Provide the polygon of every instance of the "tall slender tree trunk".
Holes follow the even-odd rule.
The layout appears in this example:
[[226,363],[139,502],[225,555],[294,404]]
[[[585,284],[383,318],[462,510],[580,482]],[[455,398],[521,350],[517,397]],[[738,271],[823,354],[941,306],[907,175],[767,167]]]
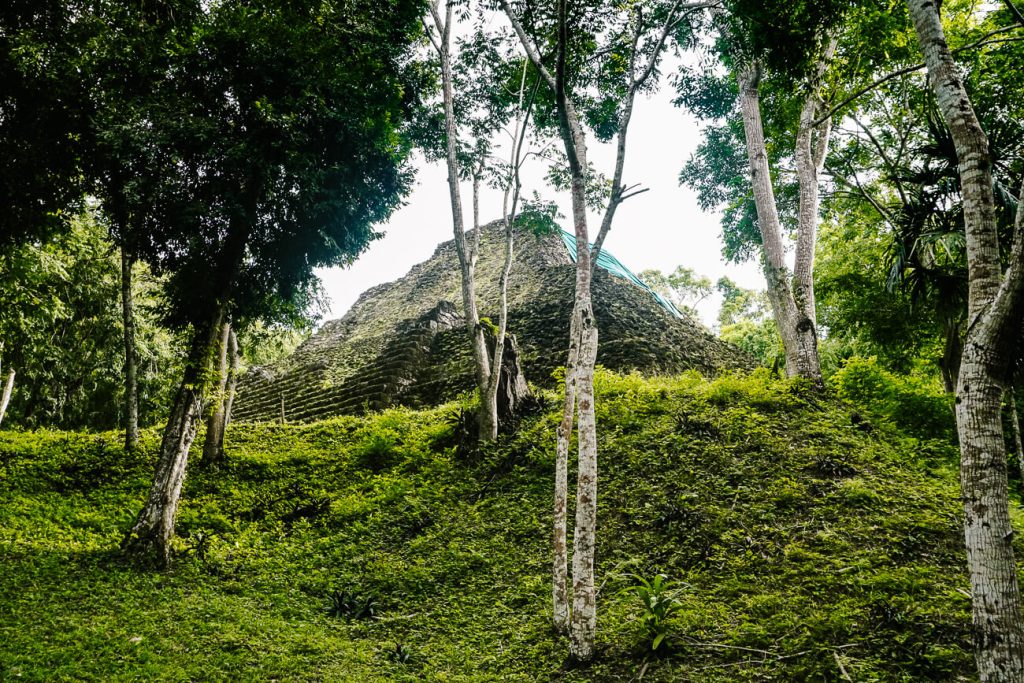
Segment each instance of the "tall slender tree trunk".
[[6,379],[3,386],[2,394],[0,394],[0,423],[1,425],[6,414],[6,413],[13,390],[15,377],[15,372],[14,368],[9,368],[8,370]]
[[[566,54],[568,41],[567,0],[559,0],[559,32],[556,77],[554,83],[560,130],[571,174],[572,211],[577,255],[573,319],[577,322],[578,345],[575,373],[578,455],[576,506],[572,568],[573,607],[570,617],[570,655],[579,662],[593,659],[596,628],[596,605],[595,560],[598,474],[595,407],[593,382],[598,342],[598,335],[591,297],[591,255],[586,212],[585,177],[588,167],[586,142],[582,125],[573,104],[566,91]],[[571,339],[569,357],[573,355]]]
[[[508,334],[508,286],[514,255],[514,233],[521,187],[520,172],[523,145],[536,92],[535,88],[524,111],[524,99],[528,62],[524,60],[520,84],[516,121],[512,136],[513,143],[509,161],[510,168],[503,195],[502,214],[504,233],[504,259],[499,281],[499,323],[490,365],[490,375],[483,409],[489,413],[487,419],[481,421],[481,432],[487,425],[491,430],[489,439],[496,439],[501,422],[498,403],[499,387],[503,376],[511,378],[520,376],[519,355],[514,349],[515,368],[504,369],[506,341]],[[529,389],[523,378],[524,393],[513,389],[509,394],[514,399],[529,396]]]
[[122,548],[130,554],[153,559],[165,568],[170,562],[170,546],[190,449],[202,414],[202,401],[207,385],[212,355],[222,331],[236,278],[243,261],[251,225],[250,218],[256,214],[256,191],[254,187],[246,217],[238,216],[229,227],[229,233],[216,260],[215,285],[209,296],[216,297],[214,305],[195,324],[182,378],[163,435],[154,479],[146,501],[135,523],[122,541]]
[[125,399],[125,449],[130,452],[138,446],[138,399],[137,376],[137,358],[135,336],[135,326],[132,287],[132,273],[133,261],[123,245],[121,251],[121,286],[125,360],[124,365]]
[[574,305],[570,322],[569,348],[565,371],[562,419],[558,427],[556,439],[553,533],[553,624],[556,631],[566,635],[569,631],[569,608],[567,528],[568,507],[568,456],[575,415],[577,374],[576,367],[579,361],[579,321],[578,308]]
[[568,436],[571,432],[573,404],[578,422],[578,470],[572,580],[573,607],[569,622],[570,655],[580,662],[593,658],[596,627],[596,592],[594,571],[597,498],[597,465],[596,428],[593,381],[598,339],[591,299],[591,254],[587,223],[585,195],[585,174],[588,168],[586,143],[583,128],[571,99],[567,97],[565,66],[568,33],[565,0],[558,2],[559,20],[558,56],[556,75],[552,75],[543,62],[538,49],[526,33],[507,0],[499,0],[530,60],[556,97],[560,132],[570,169],[573,221],[577,251],[574,305],[571,319],[564,413],[556,444],[555,551],[553,574],[554,623],[557,629],[566,611],[559,586],[564,584],[564,557],[559,544],[564,545],[564,498],[560,493],[567,485],[563,456],[568,450]]
[[1015,335],[1019,335],[1024,305],[1024,207],[1018,207],[1011,263],[1004,277],[1001,268],[988,141],[974,111],[947,44],[935,0],[907,0],[928,73],[929,80],[957,151],[965,225],[969,286],[967,333],[957,386],[956,413],[961,449],[961,484],[968,565],[972,592],[975,655],[981,682],[1024,681],[1024,623],[1012,542],[1013,531],[1009,514],[1005,444],[1002,431],[1001,400],[1004,386],[1009,382]]
[[225,422],[227,396],[226,391],[228,382],[231,330],[230,322],[223,322],[218,345],[218,374],[217,383],[212,398],[212,409],[208,417],[202,457],[202,464],[208,467],[217,463],[222,459],[222,450]]
[[234,400],[237,392],[237,384],[239,372],[240,353],[236,335],[233,326],[229,338],[229,347],[230,361],[228,373],[228,379],[227,398],[224,412],[223,427],[221,430],[221,437],[220,452],[222,458],[223,456],[223,441],[227,426],[230,424]]
[[159,458],[153,483],[144,506],[122,544],[122,548],[129,553],[154,559],[163,566],[168,566],[170,558],[170,542],[173,535],[176,515],[186,471],[189,449],[195,437],[201,413],[205,380],[212,350],[221,331],[223,309],[219,309],[215,319],[196,329],[193,336],[182,382],[176,395],[162,439]]
[[[566,92],[566,53],[569,40],[566,0],[558,1],[558,45],[556,71],[554,75],[546,68],[537,47],[526,33],[507,0],[499,1],[526,53],[543,80],[555,94],[560,133],[570,170],[573,221],[577,252],[574,306],[571,314],[562,421],[558,428],[556,448],[553,540],[553,621],[555,629],[564,633],[568,621],[571,657],[582,662],[593,658],[596,626],[595,548],[596,542],[598,471],[594,382],[594,371],[598,349],[598,332],[593,307],[591,288],[594,265],[613,220],[617,206],[631,194],[622,182],[627,134],[635,95],[655,71],[659,56],[677,20],[676,13],[684,3],[678,3],[669,13],[645,66],[637,65],[637,45],[641,44],[643,24],[638,10],[626,77],[626,92],[619,118],[616,162],[610,196],[593,250],[590,245],[586,213],[585,184],[588,165],[584,131],[573,102]],[[572,558],[572,611],[568,609],[567,532],[568,453],[574,417],[577,421],[578,465],[574,543]]]
[[815,304],[813,290],[813,258],[818,208],[818,178],[827,148],[828,126],[818,131],[817,148],[814,144],[813,119],[817,111],[816,94],[809,95],[802,112],[796,153],[800,185],[800,215],[797,244],[797,263],[792,283],[786,259],[781,226],[769,166],[761,116],[759,92],[759,71],[756,64],[750,63],[738,67],[736,76],[739,90],[749,167],[759,229],[762,237],[762,263],[767,283],[767,290],[773,313],[785,350],[787,375],[803,377],[819,385],[822,380],[818,355]]
[[[453,0],[446,0],[444,18],[440,15],[439,4],[436,0],[430,4],[430,10],[438,35],[429,34],[441,62],[443,103],[445,123],[446,160],[455,245],[460,267],[463,308],[467,332],[472,347],[476,382],[480,404],[478,413],[479,439],[490,440],[496,433],[496,425],[491,424],[491,412],[487,408],[489,380],[491,375],[485,335],[480,323],[475,288],[475,269],[480,238],[479,226],[475,226],[473,245],[467,245],[465,234],[465,225],[460,186],[460,170],[457,147],[458,131],[454,106],[453,82],[450,47],[453,16]],[[474,200],[474,215],[477,206]]]

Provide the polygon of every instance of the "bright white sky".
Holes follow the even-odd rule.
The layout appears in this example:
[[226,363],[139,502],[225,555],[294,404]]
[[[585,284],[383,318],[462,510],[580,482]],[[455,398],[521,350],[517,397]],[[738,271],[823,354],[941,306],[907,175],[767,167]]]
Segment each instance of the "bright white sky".
[[[691,190],[679,186],[677,178],[683,164],[696,149],[702,135],[695,119],[672,104],[672,90],[665,86],[654,97],[637,99],[629,133],[624,174],[625,185],[640,184],[650,190],[626,201],[618,211],[606,244],[609,251],[635,273],[652,267],[668,273],[681,264],[716,280],[724,274],[746,288],[764,289],[764,279],[754,261],[739,266],[723,263],[718,213],[702,213]],[[438,244],[452,238],[451,213],[444,166],[417,161],[417,182],[406,203],[382,229],[387,235],[373,243],[368,251],[351,267],[326,269],[319,272],[331,301],[327,320],[341,317],[366,288],[402,277],[413,265],[429,258]],[[524,197],[538,190],[544,199],[556,200],[564,217],[562,225],[569,229],[571,212],[568,193],[558,193],[544,184],[544,162],[531,160],[522,172]],[[614,166],[615,146],[590,140],[589,157],[600,172],[610,176]],[[501,196],[496,191],[481,191],[481,223],[486,223],[501,217]],[[716,299],[705,301],[699,309],[705,324],[713,324],[720,302]],[[463,193],[467,222],[471,222],[471,189],[466,183]],[[601,217],[590,215],[591,238],[595,238]]]

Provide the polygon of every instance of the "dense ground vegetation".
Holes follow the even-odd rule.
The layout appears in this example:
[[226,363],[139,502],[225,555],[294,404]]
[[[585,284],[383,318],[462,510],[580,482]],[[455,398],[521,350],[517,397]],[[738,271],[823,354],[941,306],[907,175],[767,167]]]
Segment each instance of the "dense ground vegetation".
[[[772,379],[766,371],[707,380],[695,375],[657,379],[597,374],[601,455],[598,659],[587,668],[567,668],[564,645],[551,637],[549,549],[553,431],[559,417],[554,394],[542,414],[527,419],[518,432],[476,453],[459,450],[452,434],[460,403],[420,412],[401,409],[304,425],[233,424],[228,431],[228,462],[221,471],[193,471],[186,483],[171,571],[155,573],[127,563],[116,550],[149,484],[158,446],[156,430],[146,430],[137,454],[124,454],[118,433],[0,431],[0,678],[23,680],[487,680],[644,681],[843,680],[873,681],[972,680],[970,609],[963,555],[952,414],[940,388],[901,384],[867,361],[849,366],[832,387],[847,401],[806,394],[796,382]],[[667,574],[673,607],[656,616],[643,608],[636,586]],[[875,395],[916,399],[913,424]]]

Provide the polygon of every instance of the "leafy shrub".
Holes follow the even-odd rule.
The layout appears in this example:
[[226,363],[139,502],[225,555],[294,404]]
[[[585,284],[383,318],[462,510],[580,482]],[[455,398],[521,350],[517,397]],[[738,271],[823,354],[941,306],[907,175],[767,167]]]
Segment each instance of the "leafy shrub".
[[946,395],[936,381],[913,376],[898,376],[883,368],[876,358],[854,357],[846,360],[843,367],[830,378],[830,384],[839,397],[876,419],[890,422],[915,437],[925,439],[938,437],[953,440],[955,436],[955,421],[951,396]]
[[354,453],[356,465],[374,472],[379,472],[391,466],[396,460],[396,448],[398,441],[394,436],[388,433],[372,433],[366,437],[362,443],[356,448]]

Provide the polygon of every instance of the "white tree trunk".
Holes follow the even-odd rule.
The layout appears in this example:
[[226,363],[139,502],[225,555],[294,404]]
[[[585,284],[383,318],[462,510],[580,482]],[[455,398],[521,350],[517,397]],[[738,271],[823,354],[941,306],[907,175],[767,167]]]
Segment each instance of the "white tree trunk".
[[[636,60],[644,26],[638,14],[626,75],[626,94],[620,111],[616,161],[610,196],[593,250],[590,245],[586,215],[585,184],[588,167],[585,134],[572,99],[566,91],[566,49],[569,41],[566,0],[558,1],[559,29],[556,75],[552,75],[543,63],[539,50],[526,33],[507,0],[499,1],[531,62],[555,95],[560,131],[571,175],[572,207],[577,256],[574,306],[571,318],[562,420],[558,428],[556,448],[553,546],[553,619],[556,630],[563,632],[569,619],[570,653],[575,660],[588,661],[593,657],[596,628],[595,549],[596,541],[598,475],[594,375],[598,346],[598,331],[592,303],[591,284],[594,266],[619,204],[629,196],[622,182],[628,129],[636,93],[654,73],[658,60],[676,20],[676,12],[686,3],[677,3],[669,13],[645,65],[640,69]],[[568,449],[572,431],[574,412],[577,419],[578,469],[572,576],[573,607],[570,615],[567,602],[567,551],[566,542]]]
[[579,360],[579,320],[578,309],[574,306],[570,323],[569,350],[565,371],[562,419],[557,430],[556,443],[553,530],[553,624],[557,633],[568,634],[569,626],[567,523],[568,509],[568,452],[573,429],[575,411],[577,375],[576,370]]
[[[556,97],[560,131],[570,169],[573,219],[577,250],[575,300],[571,320],[578,323],[579,352],[574,353],[572,346],[577,336],[570,330],[568,365],[576,358],[575,372],[566,372],[576,377],[573,386],[567,378],[565,404],[574,403],[571,393],[575,393],[578,424],[578,473],[572,580],[573,608],[570,620],[570,656],[579,661],[588,661],[593,657],[596,626],[596,592],[594,572],[597,492],[597,452],[593,378],[597,347],[597,330],[591,300],[591,256],[585,204],[585,174],[588,168],[585,135],[574,105],[565,90],[565,48],[568,41],[565,0],[559,1],[559,48],[557,78],[544,65],[539,52],[523,28],[507,0],[499,0],[530,60]],[[554,588],[556,627],[563,608],[557,604],[559,598],[558,497],[556,493],[556,508]],[[556,450],[556,491],[559,487],[559,452],[563,449],[564,429],[560,427]]]
[[988,140],[975,114],[948,47],[934,0],[907,0],[928,73],[929,80],[957,151],[964,214],[969,277],[968,330],[957,386],[956,415],[961,447],[961,482],[968,567],[972,591],[975,655],[981,682],[1024,681],[1024,628],[1012,541],[1013,531],[1009,514],[1005,452],[1000,407],[1003,387],[1009,380],[1013,335],[1018,334],[1024,298],[1024,232],[1019,211],[1013,253],[1005,278],[1001,271]]
[[762,262],[767,284],[767,290],[773,313],[785,350],[787,375],[807,378],[818,384],[822,381],[818,356],[813,290],[813,257],[818,207],[818,177],[828,141],[827,127],[819,134],[817,151],[813,144],[813,114],[817,109],[811,94],[804,108],[796,153],[801,187],[800,224],[798,228],[798,276],[791,286],[789,270],[787,266],[781,226],[772,183],[760,110],[758,66],[749,63],[738,67],[736,76],[739,90],[749,167],[758,223],[763,245]]
[[2,393],[0,396],[0,424],[2,424],[13,390],[15,375],[15,370],[11,367],[8,371],[7,376]]
[[[440,59],[442,75],[442,88],[445,119],[446,160],[455,245],[460,267],[464,316],[468,335],[472,347],[476,382],[481,405],[478,416],[480,438],[486,440],[496,437],[497,425],[491,423],[492,412],[488,409],[489,383],[491,372],[484,332],[480,325],[475,286],[475,268],[479,250],[466,245],[465,226],[460,187],[460,170],[457,149],[458,131],[454,103],[450,42],[453,14],[453,0],[447,0],[445,16],[442,20],[436,1],[431,3],[430,10],[438,35],[436,39],[431,33],[431,39]],[[479,226],[476,226],[474,235],[475,247],[480,243]]]
[[[520,85],[516,122],[512,135],[513,143],[509,161],[509,175],[503,192],[502,217],[504,232],[504,260],[499,282],[499,316],[498,331],[490,367],[491,371],[484,406],[488,413],[488,419],[481,422],[481,433],[486,425],[491,429],[490,439],[496,439],[500,423],[498,407],[498,390],[501,381],[508,327],[508,284],[514,256],[514,231],[521,186],[519,172],[521,161],[522,148],[530,112],[523,112],[523,105],[528,62],[524,61]],[[518,366],[513,374],[520,373]],[[532,108],[533,96],[528,107]]]

